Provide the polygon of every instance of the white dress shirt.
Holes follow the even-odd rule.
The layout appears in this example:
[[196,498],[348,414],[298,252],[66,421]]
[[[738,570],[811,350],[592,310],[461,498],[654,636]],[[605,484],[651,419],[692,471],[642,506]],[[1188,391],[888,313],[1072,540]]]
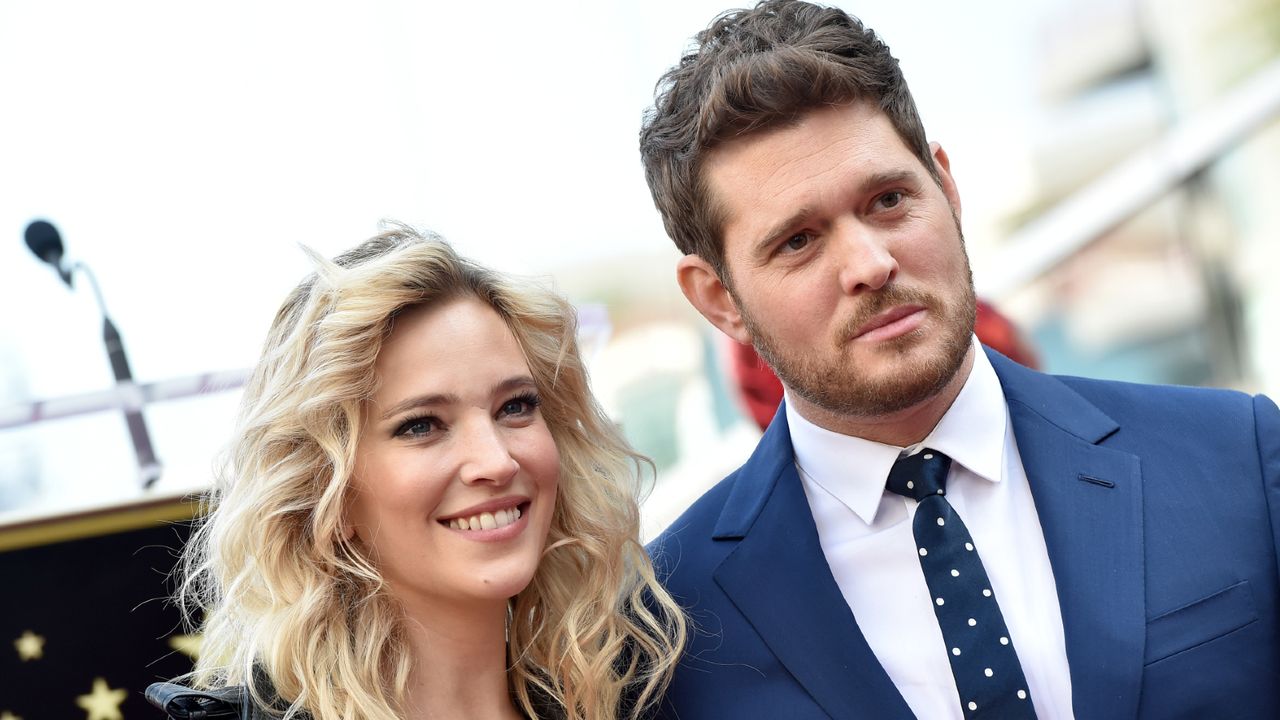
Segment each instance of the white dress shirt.
[[[827,562],[870,647],[913,712],[920,718],[963,718],[962,711],[948,656],[919,561],[911,524],[918,502],[885,491],[887,475],[899,455],[919,447],[905,449],[827,431],[803,419],[789,402],[785,408],[797,465]],[[1039,719],[1072,719],[1071,687],[1059,601],[1041,527],[1013,433],[1003,392],[992,366],[976,339],[973,368],[956,400],[922,444],[953,458],[945,495],[973,537],[1021,663]]]

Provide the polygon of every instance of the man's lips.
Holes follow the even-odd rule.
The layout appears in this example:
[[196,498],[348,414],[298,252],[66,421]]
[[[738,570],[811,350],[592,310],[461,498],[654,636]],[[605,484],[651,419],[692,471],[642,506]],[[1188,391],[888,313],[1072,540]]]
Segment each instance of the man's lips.
[[892,339],[912,331],[921,325],[925,316],[925,308],[917,304],[908,304],[891,308],[876,315],[870,320],[858,327],[851,339],[857,341],[877,342]]

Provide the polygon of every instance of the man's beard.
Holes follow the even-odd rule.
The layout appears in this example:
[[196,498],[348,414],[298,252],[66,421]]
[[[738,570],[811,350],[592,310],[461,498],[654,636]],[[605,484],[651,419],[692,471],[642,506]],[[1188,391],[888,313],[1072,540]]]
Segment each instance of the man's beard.
[[[783,348],[757,324],[739,300],[738,309],[756,350],[789,390],[810,403],[833,413],[855,417],[872,417],[905,410],[939,393],[960,369],[970,346],[975,319],[976,305],[971,272],[967,269],[959,302],[949,307],[935,294],[891,284],[871,295],[841,327],[834,339],[833,360],[828,361],[808,348]],[[876,377],[864,377],[844,352],[857,330],[879,313],[902,304],[917,304],[925,307],[930,315],[942,321],[942,347],[929,357],[914,359],[907,357],[911,348],[922,340],[922,328],[882,343],[879,351],[896,351],[902,363],[892,368],[880,367]]]

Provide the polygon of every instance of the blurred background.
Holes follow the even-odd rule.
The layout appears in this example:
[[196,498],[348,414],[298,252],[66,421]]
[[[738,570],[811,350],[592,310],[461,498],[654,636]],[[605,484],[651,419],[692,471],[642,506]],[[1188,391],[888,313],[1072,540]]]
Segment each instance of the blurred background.
[[[6,106],[0,143],[0,521],[125,502],[202,487],[229,435],[242,379],[284,294],[309,270],[300,243],[331,256],[376,232],[384,217],[439,231],[464,253],[508,272],[544,276],[585,310],[594,386],[607,408],[659,469],[647,514],[650,533],[682,505],[744,459],[759,434],[726,367],[731,351],[686,304],[673,281],[674,250],[650,201],[636,151],[637,130],[657,79],[726,1],[421,3],[100,3],[55,1],[0,4],[0,94]],[[1276,59],[1280,57],[1280,2],[1273,0],[981,0],[973,2],[867,0],[843,5],[880,33],[901,60],[931,137],[946,147],[964,202],[965,230],[981,295],[1012,321],[1047,371],[1140,381],[1216,385],[1277,394],[1280,385],[1280,287],[1271,278],[1280,255],[1280,123]],[[163,473],[144,491],[129,436],[102,341],[102,315],[83,276],[70,289],[23,245],[23,231],[38,217],[58,226],[68,258],[91,266],[147,401],[142,411]]]
[[[688,307],[673,281],[676,254],[651,203],[637,154],[637,132],[657,79],[728,0],[440,3],[385,0],[367,2],[17,2],[0,6],[0,485],[0,720],[155,718],[140,694],[147,683],[187,671],[200,643],[178,623],[165,579],[195,508],[180,498],[205,486],[231,431],[240,388],[282,297],[310,270],[300,244],[331,256],[376,233],[383,218],[441,232],[464,253],[507,272],[546,277],[580,307],[594,388],[608,410],[657,468],[644,510],[645,534],[654,535],[695,497],[747,457],[770,413],[768,380]],[[1280,249],[1280,0],[869,0],[841,4],[879,32],[900,59],[930,135],[947,149],[964,203],[964,226],[980,295],[994,310],[991,332],[1047,371],[1126,380],[1222,386],[1280,395],[1280,284],[1273,281]],[[91,267],[128,354],[132,380],[121,385],[104,348],[102,307],[83,270],[68,285],[22,241],[37,218],[57,225],[67,261]],[[142,424],[157,464],[140,466],[134,439]]]

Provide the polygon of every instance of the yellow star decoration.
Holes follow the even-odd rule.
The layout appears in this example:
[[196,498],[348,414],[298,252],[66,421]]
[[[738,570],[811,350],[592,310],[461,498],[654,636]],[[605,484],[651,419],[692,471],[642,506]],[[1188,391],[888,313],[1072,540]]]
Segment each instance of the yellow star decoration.
[[184,634],[182,635],[175,635],[168,638],[168,643],[171,648],[186,655],[193,660],[198,659],[202,642],[202,635],[197,634],[193,635]]
[[120,710],[120,705],[126,698],[127,694],[124,689],[111,690],[105,679],[99,677],[94,680],[92,693],[77,697],[77,704],[88,713],[86,720],[124,720]]
[[41,659],[43,654],[43,647],[46,639],[27,629],[21,637],[14,641],[19,656],[22,661]]
[[7,710],[0,714],[0,720],[21,720],[23,719]]

